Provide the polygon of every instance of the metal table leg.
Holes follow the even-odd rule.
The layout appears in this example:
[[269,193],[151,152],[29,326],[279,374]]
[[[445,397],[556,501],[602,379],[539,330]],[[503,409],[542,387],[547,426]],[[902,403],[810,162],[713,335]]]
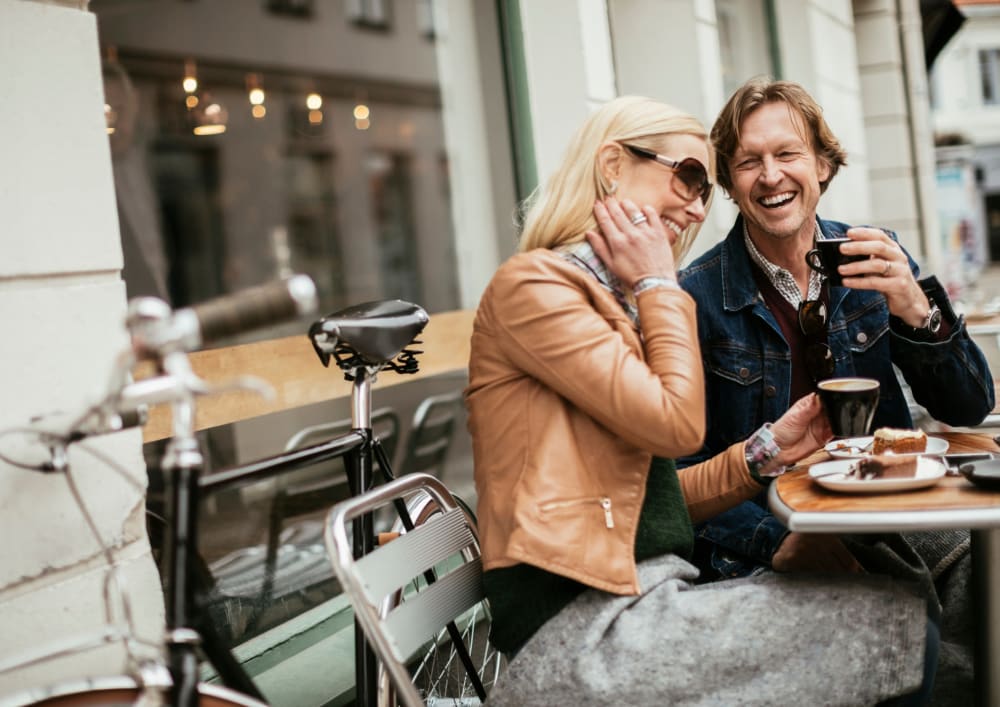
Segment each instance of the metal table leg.
[[977,629],[975,659],[975,675],[978,703],[982,707],[1000,706],[1000,529],[992,528],[972,531],[972,549],[974,600],[977,613]]

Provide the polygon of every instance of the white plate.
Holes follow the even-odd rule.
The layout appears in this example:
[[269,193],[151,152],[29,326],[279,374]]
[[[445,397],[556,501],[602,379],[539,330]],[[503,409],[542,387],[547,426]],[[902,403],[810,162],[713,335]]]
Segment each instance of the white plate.
[[877,493],[913,490],[933,486],[945,476],[946,468],[942,462],[926,457],[918,457],[916,475],[910,478],[880,478],[865,480],[851,478],[846,475],[856,460],[842,459],[814,464],[809,468],[809,475],[816,484],[833,491],[855,493]]
[[[871,455],[872,436],[857,437],[834,440],[823,447],[832,457],[840,459],[865,457]],[[919,452],[900,454],[900,456],[941,455],[949,449],[949,442],[942,438],[928,436],[925,452]],[[859,451],[866,448],[868,451]]]

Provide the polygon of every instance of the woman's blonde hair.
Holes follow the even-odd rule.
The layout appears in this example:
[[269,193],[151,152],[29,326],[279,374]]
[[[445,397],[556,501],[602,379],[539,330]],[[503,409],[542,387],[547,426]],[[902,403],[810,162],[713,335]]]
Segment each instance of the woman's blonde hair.
[[[610,101],[589,117],[575,134],[559,167],[546,183],[538,187],[522,204],[523,224],[518,250],[525,251],[537,248],[552,248],[584,240],[586,231],[598,229],[592,210],[596,201],[613,193],[614,189],[601,172],[599,156],[602,146],[609,142],[633,145],[663,154],[665,150],[664,138],[673,134],[687,134],[697,136],[705,141],[709,154],[708,170],[710,178],[714,180],[715,158],[705,127],[694,117],[672,106],[640,96],[623,96]],[[692,223],[674,245],[675,256],[679,261],[691,246],[700,227],[700,223]],[[623,149],[623,154],[630,159],[638,159]]]

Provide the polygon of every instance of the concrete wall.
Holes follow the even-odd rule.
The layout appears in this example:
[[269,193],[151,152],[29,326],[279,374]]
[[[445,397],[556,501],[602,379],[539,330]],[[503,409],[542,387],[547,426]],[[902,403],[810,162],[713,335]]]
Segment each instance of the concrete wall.
[[[615,61],[620,92],[646,95],[676,106],[697,116],[709,129],[727,97],[724,91],[718,30],[714,3],[710,0],[613,0],[609,4]],[[737,214],[735,207],[720,190],[716,195],[708,218],[688,256],[688,262],[726,236]],[[664,41],[664,28],[669,28],[670,41]]]
[[[24,424],[31,415],[55,409],[71,410],[98,394],[116,352],[127,343],[121,326],[125,301],[108,143],[104,125],[98,45],[94,17],[80,6],[15,0],[0,0],[0,61],[5,108],[0,114],[0,213],[4,214],[0,266],[0,389],[4,390],[0,429]],[[3,628],[0,663],[42,648],[50,641],[94,632],[103,625],[102,586],[106,570],[99,548],[74,503],[64,477],[23,471],[0,461],[0,624]],[[145,482],[138,430],[97,441],[93,445],[116,459],[135,486],[83,453],[72,453],[73,476],[101,534],[133,591],[134,611],[147,638],[161,634],[162,608],[158,579],[145,535],[143,486]],[[74,675],[121,672],[122,652],[113,648],[76,659],[0,674],[0,694]]]

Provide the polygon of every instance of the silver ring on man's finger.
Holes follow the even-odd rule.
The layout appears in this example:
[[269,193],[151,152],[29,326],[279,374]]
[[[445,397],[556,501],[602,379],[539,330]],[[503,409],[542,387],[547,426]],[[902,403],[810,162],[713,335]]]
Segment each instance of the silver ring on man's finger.
[[892,267],[892,262],[885,259],[885,267],[881,274],[882,277],[886,277],[890,274]]
[[633,225],[637,226],[647,222],[648,221],[647,217],[644,213],[640,212],[631,217],[630,221]]

